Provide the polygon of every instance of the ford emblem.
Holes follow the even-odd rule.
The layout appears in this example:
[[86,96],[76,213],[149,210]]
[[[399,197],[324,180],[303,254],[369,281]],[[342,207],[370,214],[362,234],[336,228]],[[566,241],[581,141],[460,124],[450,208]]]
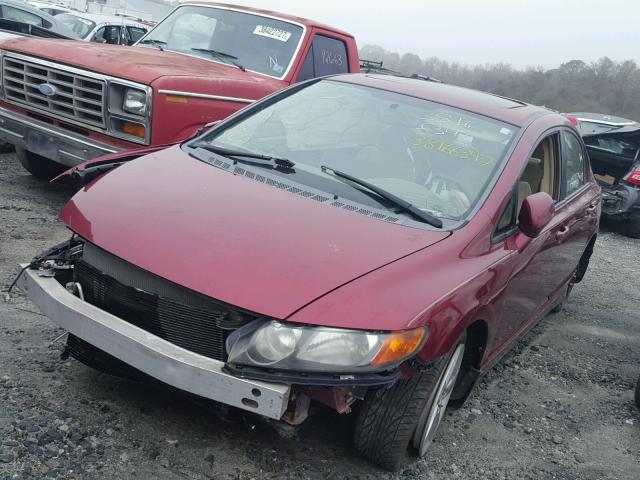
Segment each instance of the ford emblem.
[[56,89],[53,85],[46,83],[42,83],[44,84],[41,84],[37,87],[40,93],[48,97],[53,97],[56,93]]

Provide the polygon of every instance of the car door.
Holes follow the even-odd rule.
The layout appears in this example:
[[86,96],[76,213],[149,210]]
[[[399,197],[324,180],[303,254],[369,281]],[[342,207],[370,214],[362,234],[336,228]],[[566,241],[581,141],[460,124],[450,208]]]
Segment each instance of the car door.
[[555,274],[561,282],[556,288],[562,288],[568,279],[573,275],[577,265],[592,235],[598,219],[598,198],[597,193],[592,187],[594,182],[587,158],[586,150],[580,137],[570,129],[562,129],[560,133],[562,162],[560,200],[556,205],[556,215],[563,219],[555,233],[555,238],[558,244],[558,262],[555,268]]
[[536,143],[518,180],[513,187],[512,197],[501,217],[494,234],[494,242],[503,248],[508,254],[496,268],[504,285],[503,290],[494,301],[497,318],[497,324],[488,349],[496,354],[506,347],[538,314],[560,281],[556,277],[554,264],[559,255],[555,235],[563,220],[562,216],[556,216],[543,230],[538,237],[531,239],[523,248],[517,241],[520,232],[518,228],[518,217],[522,203],[527,196],[540,192],[546,192],[557,202],[560,198],[560,187],[559,180],[561,173],[559,131],[551,131],[541,136]]

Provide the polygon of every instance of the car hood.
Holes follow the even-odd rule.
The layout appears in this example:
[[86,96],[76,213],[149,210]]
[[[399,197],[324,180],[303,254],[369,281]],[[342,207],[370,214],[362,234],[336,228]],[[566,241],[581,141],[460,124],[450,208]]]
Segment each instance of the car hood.
[[450,232],[409,227],[378,220],[328,205],[225,171],[192,158],[176,146],[132,161],[107,173],[79,191],[61,211],[61,219],[76,233],[112,254],[170,281],[210,297],[268,316],[283,319],[314,300],[356,278],[446,238]]
[[158,78],[166,76],[174,76],[236,79],[241,82],[253,81],[257,83],[274,81],[267,77],[242,71],[235,67],[192,56],[145,47],[130,47],[82,42],[40,39],[20,37],[0,42],[1,49],[45,59],[102,74],[121,78],[148,85]]

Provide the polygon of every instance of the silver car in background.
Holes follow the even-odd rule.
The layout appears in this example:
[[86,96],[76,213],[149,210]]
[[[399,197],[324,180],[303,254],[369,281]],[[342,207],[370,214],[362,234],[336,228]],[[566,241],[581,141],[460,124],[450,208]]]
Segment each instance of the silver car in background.
[[129,17],[96,13],[88,13],[75,11],[58,14],[55,18],[81,40],[86,41],[101,43],[124,45],[131,45],[139,39],[151,29],[151,26],[137,21]]

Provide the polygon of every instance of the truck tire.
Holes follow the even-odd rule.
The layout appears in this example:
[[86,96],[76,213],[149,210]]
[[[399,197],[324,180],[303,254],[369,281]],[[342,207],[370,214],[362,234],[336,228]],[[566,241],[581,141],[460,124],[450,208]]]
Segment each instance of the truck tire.
[[26,150],[20,147],[15,147],[16,154],[23,167],[33,176],[38,179],[48,181],[66,170],[66,167],[34,153]]
[[627,219],[627,222],[623,225],[622,232],[625,235],[632,238],[640,238],[640,217],[635,218]]
[[636,386],[635,393],[635,402],[639,409],[640,407],[640,379],[638,379],[638,382]]
[[400,380],[388,388],[373,389],[368,392],[362,405],[356,421],[354,433],[354,443],[357,450],[374,463],[383,468],[392,471],[397,471],[413,458],[424,456],[442,419],[447,404],[456,382],[464,353],[464,339],[460,339],[452,350],[433,368],[421,372],[411,378]]

